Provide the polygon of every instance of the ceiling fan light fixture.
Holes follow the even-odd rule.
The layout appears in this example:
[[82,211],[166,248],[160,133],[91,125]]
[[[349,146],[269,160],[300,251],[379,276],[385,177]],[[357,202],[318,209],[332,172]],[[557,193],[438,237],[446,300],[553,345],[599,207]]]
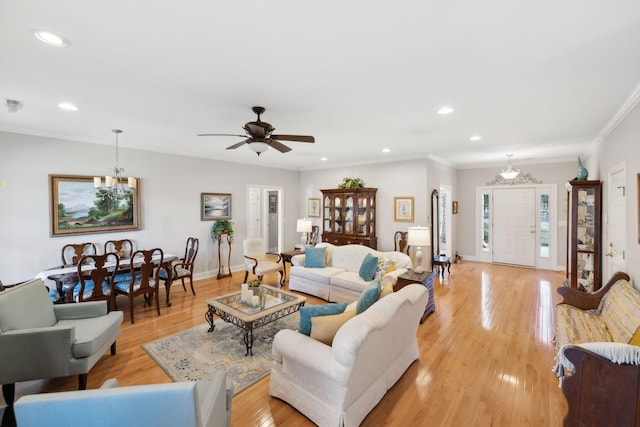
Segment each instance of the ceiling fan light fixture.
[[512,168],[510,161],[511,161],[512,154],[507,155],[507,156],[509,160],[508,161],[507,168],[502,170],[499,174],[501,177],[507,180],[511,180],[516,178],[520,173],[519,169]]
[[262,153],[268,150],[269,146],[267,143],[259,141],[255,141],[248,144],[252,151],[254,151],[258,156]]

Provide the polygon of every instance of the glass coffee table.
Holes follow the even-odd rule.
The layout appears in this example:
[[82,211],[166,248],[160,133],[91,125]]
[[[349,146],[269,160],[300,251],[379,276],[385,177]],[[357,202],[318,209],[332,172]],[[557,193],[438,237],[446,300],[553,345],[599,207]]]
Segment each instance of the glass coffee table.
[[254,306],[241,302],[241,292],[239,291],[219,297],[207,299],[208,309],[205,317],[210,326],[208,332],[213,332],[215,328],[214,316],[217,316],[226,322],[234,324],[244,330],[244,340],[246,347],[246,355],[252,355],[253,337],[253,330],[264,325],[296,312],[305,304],[307,298],[269,285],[261,285],[264,293],[265,301],[264,306]]

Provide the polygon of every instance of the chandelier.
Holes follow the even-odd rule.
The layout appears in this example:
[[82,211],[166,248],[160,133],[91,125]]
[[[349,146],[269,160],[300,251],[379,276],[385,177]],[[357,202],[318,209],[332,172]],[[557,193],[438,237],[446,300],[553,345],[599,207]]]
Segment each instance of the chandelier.
[[508,163],[507,168],[502,170],[499,174],[501,177],[507,180],[515,179],[520,173],[520,171],[521,170],[512,168],[511,164],[511,160],[512,154],[507,155],[508,159]]
[[129,176],[125,185],[125,179],[122,175],[124,172],[124,168],[120,168],[118,162],[118,135],[123,131],[118,129],[112,129],[112,131],[116,136],[116,162],[113,168],[113,175],[109,175],[105,176],[105,186],[102,186],[101,177],[94,177],[94,186],[97,190],[97,196],[102,198],[103,200],[107,198],[114,200],[122,200],[130,196],[136,187],[136,178]]

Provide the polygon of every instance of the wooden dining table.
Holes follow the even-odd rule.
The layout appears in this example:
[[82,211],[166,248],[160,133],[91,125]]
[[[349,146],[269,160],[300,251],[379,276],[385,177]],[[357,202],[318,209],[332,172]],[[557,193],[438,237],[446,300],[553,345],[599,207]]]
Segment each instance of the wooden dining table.
[[[73,295],[74,287],[79,283],[78,272],[78,264],[73,265],[64,265],[51,268],[38,273],[35,277],[41,278],[50,289],[55,289],[61,296],[61,302],[67,303],[74,302]],[[173,273],[172,262],[178,259],[177,255],[169,254],[164,254],[161,268],[165,268],[167,275],[167,279],[165,280],[166,302],[166,306],[171,306],[170,297],[170,290],[173,280]],[[120,258],[118,271],[125,272],[130,270],[131,259],[126,258]],[[92,264],[86,264],[82,266],[82,271],[89,271],[95,268]],[[105,267],[112,268],[116,265],[111,261],[105,263]],[[159,260],[159,256],[154,256],[152,259],[157,266]],[[139,262],[134,259],[134,268],[142,262],[141,258]]]

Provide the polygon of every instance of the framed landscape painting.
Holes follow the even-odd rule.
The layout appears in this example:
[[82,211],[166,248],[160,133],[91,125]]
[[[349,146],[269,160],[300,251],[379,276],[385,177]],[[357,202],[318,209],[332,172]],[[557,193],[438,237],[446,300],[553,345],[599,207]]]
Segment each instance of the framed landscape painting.
[[216,220],[220,219],[231,220],[231,200],[232,202],[231,194],[227,193],[201,193],[201,221],[210,220]]
[[135,230],[140,230],[139,209],[139,198],[140,180],[134,189],[122,200],[113,200],[105,196],[101,196],[99,190],[94,187],[94,178],[89,176],[55,175],[49,175],[50,199],[51,236],[59,236]]

